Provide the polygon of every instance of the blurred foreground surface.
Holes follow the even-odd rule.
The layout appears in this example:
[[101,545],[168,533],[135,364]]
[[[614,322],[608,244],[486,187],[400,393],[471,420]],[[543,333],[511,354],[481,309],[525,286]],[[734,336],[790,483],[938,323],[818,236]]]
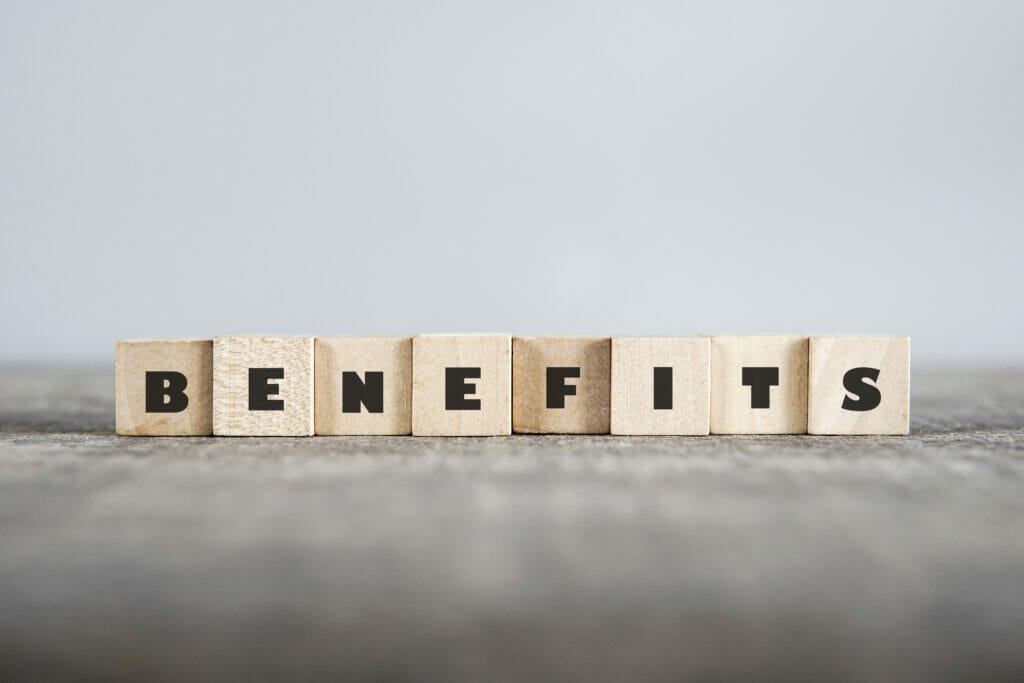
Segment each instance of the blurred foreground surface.
[[520,437],[485,439],[374,437],[145,439],[113,437],[113,380],[107,369],[6,366],[0,370],[0,671],[2,679],[99,679],[110,680],[332,678],[495,680],[678,680],[683,677],[741,676],[833,679],[1024,678],[1024,370],[915,370],[910,437]]

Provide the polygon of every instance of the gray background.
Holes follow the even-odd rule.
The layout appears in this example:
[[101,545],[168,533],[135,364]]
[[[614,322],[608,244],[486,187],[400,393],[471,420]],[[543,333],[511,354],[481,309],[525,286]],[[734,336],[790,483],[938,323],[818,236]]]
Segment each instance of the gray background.
[[670,334],[729,331],[888,332],[912,335],[916,360],[1020,362],[1024,182],[1024,4],[1017,2],[927,2],[772,3],[440,2],[290,3],[0,2],[0,359],[110,359],[115,338],[256,332],[325,334],[479,330],[523,333]]

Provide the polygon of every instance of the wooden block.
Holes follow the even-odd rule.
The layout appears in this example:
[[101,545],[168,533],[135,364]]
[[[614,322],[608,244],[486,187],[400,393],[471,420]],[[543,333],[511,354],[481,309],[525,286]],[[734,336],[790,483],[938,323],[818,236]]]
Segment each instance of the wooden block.
[[812,434],[907,434],[909,430],[909,404],[910,340],[906,337],[811,337],[809,348],[809,376],[808,431]]
[[805,433],[807,429],[808,338],[797,336],[721,336],[712,338],[711,385],[711,434],[790,434]]
[[415,436],[489,436],[511,434],[511,337],[506,335],[460,336],[425,335],[413,338],[413,372],[412,431]]
[[513,431],[519,433],[601,434],[610,432],[610,407],[611,338],[559,337],[515,337],[513,341]]
[[377,338],[333,337],[315,339],[315,432],[319,435],[405,435],[411,433],[412,407],[412,338]]
[[217,337],[213,344],[213,433],[219,436],[311,436],[314,432],[313,390],[314,386],[314,341],[312,337]]
[[203,436],[212,434],[212,340],[139,340],[119,341],[115,348],[115,366],[116,434],[121,435],[144,436]]
[[611,344],[611,433],[621,435],[709,435],[710,397],[710,338],[613,338]]

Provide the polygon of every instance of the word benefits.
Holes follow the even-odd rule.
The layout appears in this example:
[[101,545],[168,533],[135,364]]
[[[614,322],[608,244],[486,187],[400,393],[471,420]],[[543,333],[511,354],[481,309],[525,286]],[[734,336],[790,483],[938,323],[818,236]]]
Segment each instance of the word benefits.
[[116,432],[121,435],[222,436],[402,435],[429,436],[497,436],[513,434],[707,435],[712,434],[907,434],[909,427],[909,338],[853,336],[736,336],[649,338],[551,337],[514,337],[506,335],[425,335],[413,337],[220,337],[208,339],[120,341],[116,346]]

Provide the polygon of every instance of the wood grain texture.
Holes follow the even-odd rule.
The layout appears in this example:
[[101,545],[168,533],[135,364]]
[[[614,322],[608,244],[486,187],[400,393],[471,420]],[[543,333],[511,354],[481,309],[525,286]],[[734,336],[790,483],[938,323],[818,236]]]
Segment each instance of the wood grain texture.
[[[213,433],[219,436],[311,436],[314,432],[314,341],[312,337],[273,337],[239,336],[215,338],[213,344]],[[284,410],[249,410],[250,387],[249,372],[250,368],[282,368],[284,377],[267,381],[277,387],[277,392],[269,397],[284,402]]]
[[[860,434],[896,435],[909,433],[910,391],[910,340],[906,337],[850,337],[811,337],[809,344],[808,433],[821,435]],[[871,368],[879,370],[877,382],[872,382],[881,395],[881,402],[874,408],[863,412],[843,409],[844,400],[850,393],[844,389],[844,373],[854,368]]]
[[[610,431],[611,339],[604,337],[514,337],[513,342],[513,432],[522,433],[602,434]],[[575,394],[564,396],[563,407],[548,407],[548,368],[578,368],[580,376],[565,379],[563,384],[574,389]]]
[[[315,339],[315,434],[320,435],[406,435],[411,433],[412,409],[412,338],[329,337]],[[367,382],[367,372],[380,372],[383,376],[383,399],[382,412],[370,412],[363,404],[358,406],[359,412],[344,412],[342,396],[344,372],[356,372],[361,382]]]
[[[800,336],[712,336],[711,387],[711,419],[710,430],[712,434],[798,434],[807,432],[807,396],[808,338]],[[745,367],[778,367],[779,384],[770,388],[770,403],[768,408],[752,408],[752,388],[743,384],[743,371]]]
[[[115,347],[116,434],[138,436],[204,436],[212,434],[212,340],[155,340],[120,340]],[[171,371],[183,374],[188,382],[184,392],[187,397],[187,406],[181,412],[146,412],[146,375],[147,371]]]
[[[413,337],[413,366],[412,431],[415,436],[498,436],[511,434],[512,366],[511,336],[506,335],[425,335]],[[468,399],[479,400],[479,410],[446,409],[446,368],[479,368],[479,378],[465,379]]]
[[[619,435],[709,435],[710,410],[710,338],[613,338],[611,344],[611,433]],[[671,368],[671,407],[655,408],[654,372],[655,368]]]

